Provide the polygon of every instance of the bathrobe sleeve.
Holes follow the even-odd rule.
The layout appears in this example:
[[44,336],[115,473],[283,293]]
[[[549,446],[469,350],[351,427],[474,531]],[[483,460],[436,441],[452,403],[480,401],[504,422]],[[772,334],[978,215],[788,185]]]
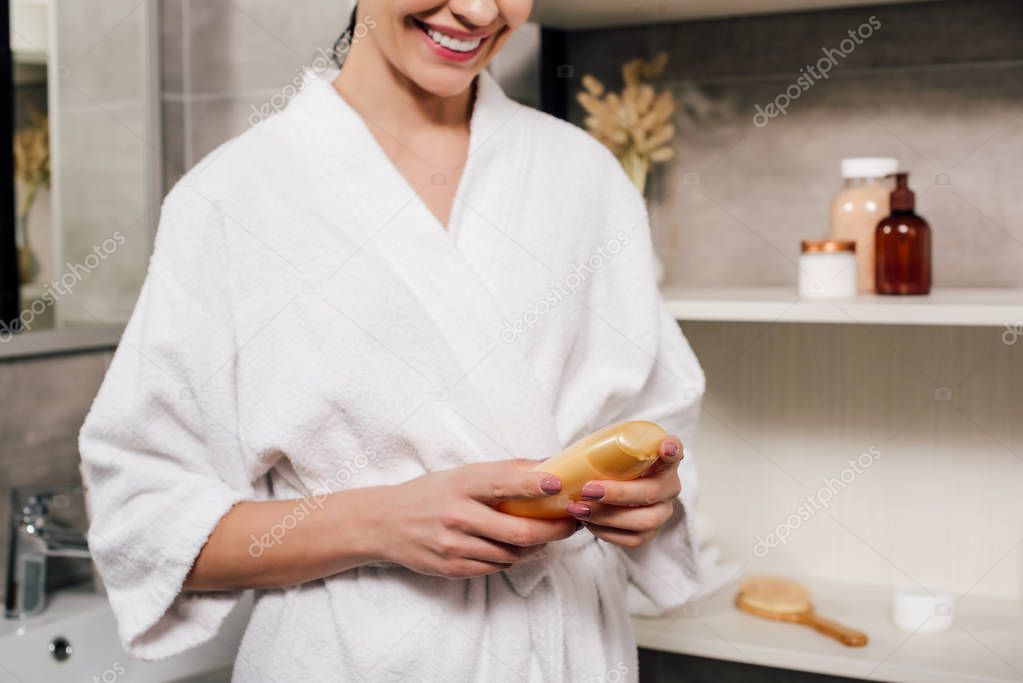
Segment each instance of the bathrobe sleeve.
[[[655,279],[650,231],[645,202],[614,159],[608,154],[605,162],[613,167],[608,173],[603,240],[607,261],[594,275],[585,300],[579,333],[570,360],[573,410],[587,405],[588,420],[584,432],[625,420],[644,419],[656,422],[683,441],[686,456],[680,468],[682,490],[675,514],[652,543],[637,549],[619,549],[631,582],[651,604],[643,610],[652,614],[682,605],[698,591],[699,579],[692,511],[697,484],[692,445],[695,437],[705,379],[700,365],[676,321],[666,309]],[[623,245],[617,254],[610,253],[617,242]]]
[[201,548],[223,515],[238,501],[255,496],[237,432],[233,380],[234,342],[226,273],[229,269],[218,213],[209,202],[187,191],[174,191],[166,200],[150,268],[136,308],[79,437],[92,516],[88,541],[117,619],[121,640],[128,653],[147,660],[168,657],[211,639],[241,595],[237,593],[182,594],[183,582]]

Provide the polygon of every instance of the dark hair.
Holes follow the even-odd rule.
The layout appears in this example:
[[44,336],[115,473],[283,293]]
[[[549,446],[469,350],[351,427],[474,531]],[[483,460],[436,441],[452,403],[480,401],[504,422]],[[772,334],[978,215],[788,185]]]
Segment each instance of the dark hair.
[[349,51],[353,40],[357,19],[357,10],[358,6],[357,2],[353,7],[348,26],[335,42],[331,52],[333,58],[338,67],[342,66]]

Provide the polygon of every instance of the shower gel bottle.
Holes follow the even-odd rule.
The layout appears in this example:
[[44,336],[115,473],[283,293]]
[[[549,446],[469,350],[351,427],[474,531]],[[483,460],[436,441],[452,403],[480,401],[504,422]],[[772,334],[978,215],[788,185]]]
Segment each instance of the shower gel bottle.
[[631,421],[604,428],[577,441],[560,453],[537,466],[532,470],[556,475],[561,480],[562,490],[558,495],[543,498],[506,501],[498,506],[500,511],[523,517],[552,519],[571,517],[566,508],[570,502],[580,500],[582,486],[593,480],[612,480],[625,481],[639,478],[657,461],[661,442],[667,437],[666,432],[655,423],[644,421]]

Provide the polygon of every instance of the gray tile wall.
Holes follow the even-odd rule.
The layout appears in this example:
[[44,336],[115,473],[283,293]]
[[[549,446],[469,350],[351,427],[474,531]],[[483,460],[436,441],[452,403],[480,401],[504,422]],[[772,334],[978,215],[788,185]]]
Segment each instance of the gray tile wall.
[[4,409],[0,413],[0,555],[5,569],[9,529],[9,495],[12,487],[74,487],[80,485],[77,434],[101,382],[112,355],[109,351],[0,363],[0,393],[4,398]]
[[169,190],[181,175],[217,147],[253,124],[254,112],[276,101],[288,85],[296,82],[304,68],[324,62],[320,50],[327,51],[347,25],[352,5],[351,0],[291,0],[285,3],[261,0],[159,0],[162,26],[163,114],[165,165],[164,189]]
[[[896,156],[910,173],[920,210],[935,230],[935,284],[947,286],[1023,286],[1023,196],[1016,189],[1023,180],[1023,19],[1023,3],[1012,0],[955,0],[947,1],[569,32],[566,51],[576,77],[564,81],[573,99],[583,73],[593,73],[615,90],[620,86],[619,66],[630,58],[667,51],[671,58],[664,82],[679,99],[677,161],[656,171],[649,193],[654,236],[673,283],[688,285],[794,284],[799,239],[826,237],[829,201],[840,186],[839,159],[848,156]],[[772,101],[828,48],[837,48],[845,36],[874,15],[882,26],[792,104],[787,113],[758,128],[753,121],[754,107]],[[571,119],[581,123],[581,109],[572,101]]]

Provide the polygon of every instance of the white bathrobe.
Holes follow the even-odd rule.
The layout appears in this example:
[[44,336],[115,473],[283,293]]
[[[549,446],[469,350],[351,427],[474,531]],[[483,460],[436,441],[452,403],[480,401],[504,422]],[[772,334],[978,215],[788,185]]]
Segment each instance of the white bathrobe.
[[[627,419],[653,419],[688,443],[693,437],[704,381],[699,364],[661,300],[652,275],[651,242],[644,203],[611,154],[578,128],[510,101],[488,74],[481,75],[471,125],[470,154],[446,230],[388,159],[362,120],[323,77],[309,74],[306,87],[283,112],[220,148],[184,178],[166,199],[151,266],[140,300],[79,439],[93,508],[90,542],[129,653],[145,658],[164,658],[211,639],[241,594],[182,593],[182,582],[216,523],[237,501],[310,497],[350,488],[405,482],[424,473],[481,461],[547,457],[596,428]],[[687,513],[696,482],[687,459],[680,512],[644,549],[621,550],[582,531],[503,573],[463,581],[423,576],[399,566],[368,566],[292,588],[260,591],[234,668],[237,681],[634,681],[638,663],[625,600],[627,580],[663,610],[681,604],[695,593],[698,578]],[[253,554],[288,540],[286,531],[319,508],[307,502],[248,547]]]

